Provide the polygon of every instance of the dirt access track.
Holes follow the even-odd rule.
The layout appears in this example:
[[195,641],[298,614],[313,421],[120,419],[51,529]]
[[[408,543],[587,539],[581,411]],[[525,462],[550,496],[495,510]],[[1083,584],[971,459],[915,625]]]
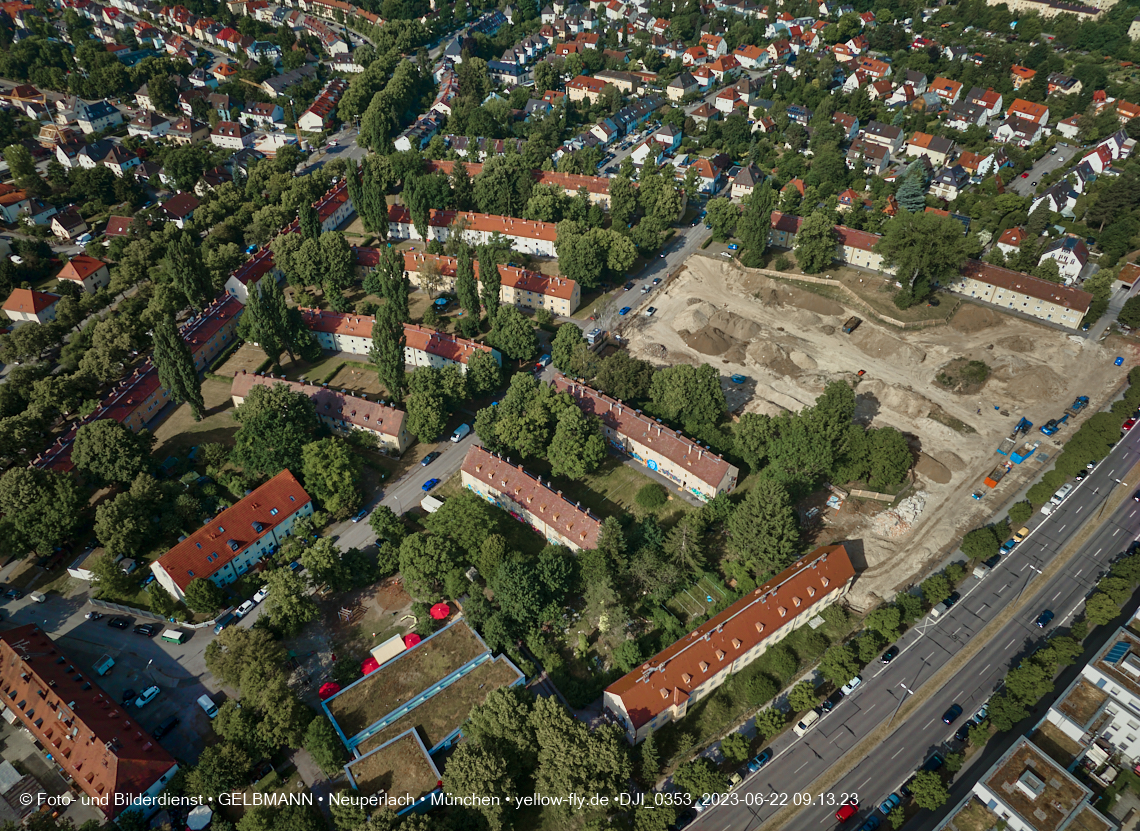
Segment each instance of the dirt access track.
[[[1035,457],[1011,472],[994,492],[984,487],[981,480],[1002,458],[994,450],[1022,415],[1037,425],[1059,416],[1077,395],[1089,395],[1095,413],[1137,360],[1132,354],[1117,368],[1103,346],[966,301],[946,325],[907,331],[880,324],[863,312],[790,283],[743,271],[731,263],[695,254],[654,299],[656,317],[631,319],[622,332],[633,355],[661,365],[709,363],[720,370],[731,408],[738,412],[761,412],[773,415],[810,405],[829,382],[841,379],[857,383],[856,419],[872,426],[894,426],[907,435],[917,455],[916,488],[925,492],[925,507],[912,522],[868,521],[881,509],[849,502],[837,513],[831,510],[819,539],[864,539],[864,569],[851,598],[856,607],[874,604],[876,595],[888,598],[949,550],[962,534],[984,521],[1041,467]],[[986,362],[992,372],[981,393],[965,396],[935,385],[934,377],[944,364],[959,357]],[[1043,442],[1038,452],[1054,455],[1058,448],[1035,429],[1029,438]],[[864,320],[851,335],[843,334],[841,326],[853,313]],[[749,378],[739,389],[728,380],[735,373]],[[982,501],[970,497],[979,486],[988,493]],[[1074,432],[1071,426],[1057,437],[1062,440]]]

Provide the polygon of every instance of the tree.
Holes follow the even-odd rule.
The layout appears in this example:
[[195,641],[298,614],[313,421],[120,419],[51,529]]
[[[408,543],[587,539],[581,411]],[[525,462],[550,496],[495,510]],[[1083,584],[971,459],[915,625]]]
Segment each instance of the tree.
[[153,361],[158,372],[160,384],[169,392],[172,400],[185,402],[189,405],[194,422],[200,421],[205,411],[205,405],[201,390],[201,381],[188,346],[178,334],[173,318],[164,315],[155,325],[153,335]]
[[577,720],[555,699],[543,697],[536,700],[531,718],[539,748],[535,787],[538,793],[596,794],[612,797],[620,791],[632,774],[632,767],[621,729],[615,725],[607,725],[593,731]]
[[648,511],[654,511],[664,506],[668,500],[668,495],[663,486],[655,482],[649,482],[640,488],[635,496],[635,501],[637,505]]
[[763,183],[755,187],[737,224],[736,233],[740,239],[745,252],[740,257],[745,266],[756,267],[760,265],[767,246],[769,236],[771,232],[771,213],[775,208],[778,197],[776,191],[772,188],[770,179],[766,178]]
[[546,453],[551,466],[551,473],[556,476],[564,476],[573,480],[579,480],[597,468],[606,457],[606,445],[599,419],[587,414],[577,407],[569,407],[562,412],[558,419],[552,443]]
[[186,792],[213,799],[224,793],[239,790],[247,785],[252,766],[249,756],[243,749],[229,742],[223,742],[207,746],[200,755],[196,766],[186,774]]
[[829,268],[835,256],[836,237],[831,215],[821,210],[816,211],[804,218],[800,231],[796,236],[795,255],[799,267],[804,273],[815,274]]
[[650,389],[650,397],[656,410],[662,417],[683,423],[690,432],[699,432],[716,424],[727,409],[718,371],[706,363],[697,368],[687,364],[679,364],[653,373]]
[[225,601],[225,595],[221,588],[208,579],[194,578],[187,586],[185,590],[185,603],[191,610],[207,614],[211,614],[221,608]]
[[1120,323],[1133,329],[1140,328],[1140,296],[1133,296],[1126,301],[1118,314],[1117,318]]
[[473,396],[480,396],[488,394],[501,387],[503,382],[502,368],[492,352],[485,350],[477,350],[468,355],[467,368],[465,376],[468,391]]
[[782,730],[786,724],[787,720],[786,714],[779,710],[772,708],[767,708],[756,715],[754,722],[759,735],[763,736],[765,740],[770,739]]
[[480,298],[489,323],[494,325],[500,304],[501,279],[498,269],[499,260],[497,250],[489,245],[481,245],[477,251],[480,281]]
[[704,522],[699,514],[691,513],[685,515],[669,532],[662,547],[664,551],[678,567],[695,574],[703,567],[705,559],[701,544],[704,529]]
[[305,733],[303,746],[329,778],[339,775],[345,759],[343,745],[327,717],[320,715],[310,721]]
[[737,764],[744,762],[749,757],[749,743],[742,734],[735,732],[722,739],[720,745],[721,752],[729,762]]
[[398,545],[406,535],[406,528],[403,523],[391,508],[381,505],[374,509],[369,518],[369,526],[379,538]]
[[273,752],[274,748],[265,743],[259,731],[259,718],[252,707],[243,707],[235,700],[228,700],[219,707],[212,726],[215,732],[225,740],[243,749],[249,756],[257,758]]
[[859,673],[860,665],[848,644],[840,643],[832,646],[825,652],[819,666],[820,671],[823,676],[837,686],[842,686]]
[[1120,613],[1120,605],[1107,593],[1097,591],[1088,598],[1085,605],[1085,617],[1092,626],[1099,626],[1107,624],[1116,618]]
[[318,422],[314,403],[307,396],[293,391],[283,383],[271,386],[254,386],[233,415],[240,425],[235,435],[234,459],[249,473],[274,476],[284,470],[303,470],[303,449],[316,431]]
[[729,779],[715,767],[709,759],[703,757],[681,763],[677,768],[673,777],[674,783],[679,787],[687,791],[695,798],[700,799],[709,794],[724,793],[728,791],[729,785]]
[[137,587],[137,578],[127,575],[119,565],[111,553],[105,553],[94,561],[90,569],[103,599],[129,597]]
[[963,538],[961,548],[964,554],[971,560],[983,560],[997,554],[1001,541],[996,537],[992,526],[986,526],[969,531]]
[[320,236],[321,230],[321,225],[316,209],[307,201],[303,201],[298,207],[298,214],[299,228],[302,236],[307,239],[316,239]]
[[[454,544],[463,548],[472,560],[479,554],[489,537],[493,535],[498,525],[497,513],[488,502],[473,492],[465,489],[462,493],[447,500],[438,510],[424,518],[423,523],[433,534],[449,538]],[[486,578],[493,576],[488,572]]]
[[794,712],[801,712],[813,709],[819,702],[819,696],[810,680],[799,681],[789,692],[788,697],[789,704]]
[[883,490],[897,486],[902,482],[913,463],[913,457],[906,438],[897,428],[889,426],[868,430],[866,435],[869,446],[869,467],[867,476],[868,484],[874,489]]
[[307,491],[318,500],[326,511],[338,519],[344,519],[357,510],[361,504],[360,481],[362,466],[361,457],[340,437],[330,437],[305,445],[302,449],[302,473]]
[[714,239],[721,242],[728,240],[735,233],[740,214],[738,206],[729,199],[721,197],[714,197],[708,201],[706,208],[706,222],[711,225]]
[[940,777],[934,772],[928,771],[918,771],[909,787],[914,800],[919,807],[929,810],[936,810],[946,803],[949,797],[948,792]]
[[515,306],[509,305],[500,308],[495,316],[494,324],[488,339],[505,355],[517,361],[530,361],[537,353],[537,340],[534,328]]
[[[127,491],[99,504],[96,510],[95,532],[98,539],[111,557],[134,557],[154,534],[155,530],[152,518],[159,509],[159,504],[150,504],[150,500],[138,499]],[[147,475],[140,473],[140,478]]]
[[400,545],[400,571],[404,580],[405,588],[412,597],[427,602],[439,600],[441,590],[449,575],[460,570],[460,563],[452,540],[439,536],[420,533],[409,536]]
[[729,548],[740,561],[760,578],[779,572],[795,558],[799,546],[799,532],[797,519],[786,489],[779,483],[766,478],[756,483],[733,512],[728,522]]
[[459,746],[449,759],[444,773],[443,784],[445,792],[458,796],[467,796],[473,794],[485,794],[494,798],[479,801],[477,810],[482,815],[491,831],[497,831],[509,825],[503,818],[504,806],[509,803],[517,792],[516,784],[508,771],[509,765],[504,757],[506,748],[490,747],[480,744],[465,742]]
[[904,286],[896,303],[902,308],[924,301],[930,293],[935,282],[945,283],[957,276],[966,260],[980,251],[976,237],[964,236],[961,224],[956,220],[931,212],[911,213],[903,210],[886,224],[883,235],[875,247],[876,253],[882,255],[884,264],[892,268]]
[[259,282],[249,291],[244,311],[238,325],[238,334],[245,342],[259,346],[271,361],[276,364],[284,348],[276,323],[270,316],[270,310],[264,306],[263,297]]
[[868,615],[865,621],[866,628],[880,634],[884,640],[889,641],[897,639],[902,622],[900,610],[896,605],[878,607]]
[[558,327],[551,343],[551,361],[558,370],[567,374],[571,374],[574,363],[575,351],[585,345],[585,340],[582,334],[580,327],[572,323],[567,323]]
[[37,175],[34,161],[29,150],[21,144],[14,144],[4,148],[3,155],[13,179],[20,179]]
[[478,290],[474,274],[474,266],[469,248],[465,244],[459,252],[456,273],[456,292],[459,303],[467,315],[477,322],[480,317],[480,310]]
[[948,578],[943,574],[935,574],[923,581],[920,586],[923,596],[928,605],[932,606],[946,599],[952,593],[952,586]]
[[1022,500],[1011,506],[1008,513],[1010,523],[1014,525],[1020,525],[1026,522],[1033,514],[1033,508],[1031,504],[1028,500]]
[[142,429],[137,434],[113,419],[101,419],[81,426],[76,434],[72,451],[72,460],[76,466],[103,482],[130,482],[147,465],[154,439],[148,430]]
[[0,479],[0,513],[3,517],[2,528],[8,545],[13,549],[34,550],[41,554],[48,554],[72,535],[79,525],[82,510],[88,500],[86,494],[75,478],[68,474],[28,467],[14,467],[5,472]]
[[207,306],[215,293],[209,273],[203,262],[200,241],[191,236],[189,232],[183,231],[167,243],[164,269],[173,285],[196,311],[200,311]]
[[368,357],[376,366],[379,380],[391,397],[398,400],[402,398],[406,387],[405,376],[405,355],[406,339],[403,321],[399,316],[397,306],[390,299],[380,307],[374,321],[372,332],[372,347]]
[[921,166],[916,164],[909,169],[896,195],[899,205],[904,211],[915,214],[924,212],[925,204],[925,194],[924,176]]

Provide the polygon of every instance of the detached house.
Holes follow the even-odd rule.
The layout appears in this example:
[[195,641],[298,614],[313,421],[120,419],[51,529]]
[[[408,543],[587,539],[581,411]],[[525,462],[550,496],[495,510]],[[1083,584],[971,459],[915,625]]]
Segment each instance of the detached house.
[[1036,74],[1036,71],[1016,64],[1011,67],[1011,79],[1014,90],[1018,90],[1030,82]]
[[668,86],[666,90],[668,96],[671,101],[677,102],[682,100],[685,96],[698,91],[700,86],[690,73],[686,72],[681,72]]
[[52,233],[59,239],[68,241],[73,240],[87,232],[88,228],[87,224],[74,208],[69,208],[54,215],[51,224]]
[[927,156],[935,167],[947,164],[951,160],[956,146],[954,142],[945,138],[920,132],[916,132],[907,143],[906,154],[909,157]]
[[904,139],[904,133],[900,127],[872,120],[868,124],[861,137],[867,143],[879,145],[888,149],[891,154],[897,156],[902,150]]
[[764,182],[767,176],[752,163],[742,166],[732,181],[731,190],[731,198],[738,199],[751,195],[755,188]]
[[1046,105],[1034,103],[1017,97],[1006,111],[1007,117],[1015,117],[1034,122],[1042,126],[1047,125],[1049,118],[1049,109]]
[[1024,228],[1018,227],[1014,227],[1005,230],[999,237],[995,246],[1007,256],[1018,253],[1023,242],[1026,236]]
[[89,134],[107,129],[117,125],[123,123],[123,116],[119,110],[105,101],[99,101],[80,107],[77,112],[77,122],[83,134]]
[[962,83],[943,77],[937,77],[930,84],[927,91],[933,92],[948,106],[957,102],[960,98],[963,86]]
[[252,129],[238,122],[228,121],[219,121],[211,132],[210,137],[211,143],[226,149],[239,150],[245,147],[250,147],[254,144],[255,138]]
[[969,175],[959,164],[943,168],[934,178],[930,187],[930,193],[947,201],[953,201],[969,184]]
[[81,287],[85,293],[92,294],[109,284],[109,270],[107,264],[95,258],[85,255],[77,255],[68,262],[57,276],[57,280],[68,280],[75,283]]
[[1089,252],[1082,238],[1070,236],[1065,236],[1051,242],[1043,252],[1039,260],[1039,265],[1047,259],[1051,259],[1057,262],[1059,272],[1066,284],[1071,285],[1078,277],[1089,259]]
[[21,288],[15,288],[3,305],[3,310],[10,320],[15,321],[35,322],[41,324],[54,320],[56,311],[56,304],[60,299],[60,295]]

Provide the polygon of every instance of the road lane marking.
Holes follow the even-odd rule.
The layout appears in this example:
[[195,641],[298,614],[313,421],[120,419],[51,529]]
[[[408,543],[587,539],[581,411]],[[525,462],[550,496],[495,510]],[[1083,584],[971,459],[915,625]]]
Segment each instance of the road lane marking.
[[987,664],[985,668],[984,667],[980,674],[984,675],[986,671],[990,668],[991,664]]
[[1061,590],[1059,590],[1054,596],[1051,600],[1056,600],[1059,595],[1061,594]]
[[1080,506],[1079,505],[1076,511],[1078,513],[1083,509],[1083,505]]
[[795,773],[797,773],[809,764],[812,760],[813,759],[809,758],[798,768],[796,769]]
[[892,760],[902,753],[905,748],[906,747],[900,747],[900,748],[891,758]]
[[1077,572],[1075,572],[1074,577],[1078,577],[1083,570],[1083,566],[1082,568],[1077,570]]
[[1067,524],[1063,524],[1058,530],[1058,532],[1063,531]]
[[1016,642],[1017,638],[1013,638],[1006,646],[1005,649],[1007,649],[1011,646]]
[[1094,557],[1100,555],[1104,549],[1101,546],[1101,548],[1097,550],[1097,551],[1094,555]]

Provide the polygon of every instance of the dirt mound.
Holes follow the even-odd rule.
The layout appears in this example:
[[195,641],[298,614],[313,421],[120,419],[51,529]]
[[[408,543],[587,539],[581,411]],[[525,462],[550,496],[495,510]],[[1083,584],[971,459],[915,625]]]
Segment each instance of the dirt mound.
[[969,303],[964,303],[951,319],[949,325],[957,331],[967,334],[971,334],[996,325],[1002,321],[1001,315],[995,311]]
[[673,328],[680,333],[684,330],[695,332],[705,327],[716,310],[710,303],[691,297],[689,301],[696,300],[696,303],[691,303],[682,311],[675,315],[672,321]]
[[828,325],[824,325],[820,327],[822,332],[826,335],[832,335],[836,330],[835,326]]
[[650,343],[645,345],[644,350],[649,359],[653,360],[664,361],[668,354],[668,350],[663,344],[657,343]]
[[925,359],[925,352],[920,348],[864,323],[849,336],[854,346],[868,356],[888,360],[896,364],[917,365]]
[[789,358],[795,365],[804,370],[814,370],[818,368],[817,362],[810,356],[803,352],[794,350],[789,353]]
[[789,355],[785,349],[773,341],[763,340],[752,344],[748,349],[748,358],[778,375],[796,377],[801,373],[802,369]]
[[695,305],[704,302],[706,302],[696,297],[691,297],[686,299],[686,305],[689,306]]
[[1014,352],[1022,353],[1033,352],[1036,347],[1035,341],[1028,337],[1020,335],[1006,338],[996,342],[996,345]]
[[822,324],[822,318],[818,315],[808,311],[797,311],[789,316],[789,322],[793,323],[797,326],[804,329]]
[[924,453],[920,453],[918,459],[915,469],[918,474],[938,484],[945,484],[951,481],[951,472],[945,465],[929,456]]
[[679,331],[684,342],[692,349],[704,355],[717,356],[723,356],[731,350],[740,349],[742,346],[738,340],[728,335],[720,328],[709,325],[702,328],[695,332],[685,334],[683,329]]
[[995,367],[991,377],[995,381],[1004,383],[1009,391],[1021,398],[1026,397],[1037,400],[1048,400],[1060,396],[1067,386],[1065,380],[1053,369],[1036,362],[1013,356],[1009,356],[1001,361],[999,365]]
[[948,451],[944,451],[940,455],[943,464],[954,472],[959,472],[966,469],[966,463],[955,453]]
[[763,327],[755,321],[724,309],[715,311],[709,318],[709,324],[722,330],[729,336],[744,341],[748,341],[760,336],[763,331]]
[[874,396],[881,408],[915,419],[924,417],[935,408],[933,402],[911,389],[890,385],[882,381],[872,379],[861,383],[859,389],[860,397]]
[[847,314],[847,309],[837,302],[804,290],[794,289],[789,289],[784,297],[784,301],[800,309],[820,315],[839,316]]

